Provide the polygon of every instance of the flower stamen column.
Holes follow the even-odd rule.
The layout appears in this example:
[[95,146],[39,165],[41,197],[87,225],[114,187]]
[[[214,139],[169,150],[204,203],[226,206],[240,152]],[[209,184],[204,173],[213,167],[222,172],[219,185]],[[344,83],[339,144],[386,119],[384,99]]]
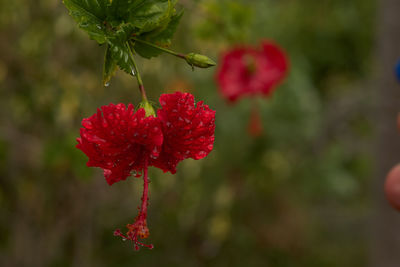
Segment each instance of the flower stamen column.
[[147,209],[149,197],[148,194],[148,187],[149,183],[148,174],[148,166],[147,159],[145,159],[145,164],[143,172],[143,192],[141,200],[142,200],[141,206],[138,214],[133,224],[127,224],[128,231],[126,235],[123,235],[119,229],[115,230],[114,235],[119,236],[123,238],[123,240],[131,240],[134,244],[135,250],[139,250],[139,246],[143,246],[152,249],[154,248],[153,244],[145,244],[138,241],[138,237],[142,239],[149,237],[149,230],[147,226]]

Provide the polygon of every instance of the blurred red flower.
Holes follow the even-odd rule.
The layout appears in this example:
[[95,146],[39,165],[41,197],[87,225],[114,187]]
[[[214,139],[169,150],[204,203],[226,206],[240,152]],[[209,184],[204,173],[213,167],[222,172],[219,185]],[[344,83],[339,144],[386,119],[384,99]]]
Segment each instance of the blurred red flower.
[[274,88],[286,75],[288,68],[288,61],[286,56],[282,49],[275,44],[268,41],[263,41],[260,48],[256,48],[245,46],[235,48],[222,55],[221,62],[221,66],[218,71],[216,78],[222,95],[230,101],[233,102],[246,95],[270,95]]

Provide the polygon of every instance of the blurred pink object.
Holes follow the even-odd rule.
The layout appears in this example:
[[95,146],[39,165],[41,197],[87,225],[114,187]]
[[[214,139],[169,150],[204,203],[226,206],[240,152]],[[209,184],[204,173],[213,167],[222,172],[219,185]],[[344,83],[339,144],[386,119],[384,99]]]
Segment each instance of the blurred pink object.
[[398,164],[394,167],[393,167],[387,176],[384,188],[386,197],[391,205],[397,210],[400,211],[400,164]]
[[235,48],[222,55],[221,65],[218,71],[216,78],[219,85],[220,91],[224,97],[233,102],[245,95],[270,95],[277,84],[286,76],[288,69],[288,61],[284,51],[277,45],[269,41],[263,41],[259,49],[244,46]]

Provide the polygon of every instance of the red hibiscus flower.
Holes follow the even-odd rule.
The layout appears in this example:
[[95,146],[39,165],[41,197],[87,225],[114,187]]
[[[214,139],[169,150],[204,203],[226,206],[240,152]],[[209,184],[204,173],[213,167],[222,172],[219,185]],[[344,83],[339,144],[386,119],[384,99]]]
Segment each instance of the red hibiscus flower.
[[222,95],[230,101],[233,102],[245,95],[270,95],[276,85],[285,77],[288,67],[287,59],[284,52],[276,45],[267,41],[263,41],[260,48],[254,48],[245,46],[236,48],[229,51],[222,56],[221,65],[216,77]]
[[91,167],[99,167],[103,169],[105,178],[109,185],[127,178],[132,172],[136,172],[135,176],[139,177],[143,171],[144,186],[141,206],[133,224],[127,224],[128,231],[123,235],[118,228],[113,234],[133,241],[137,251],[141,245],[152,249],[154,245],[147,245],[139,242],[138,238],[146,238],[150,235],[147,226],[148,186],[148,166],[155,166],[167,172],[175,173],[177,164],[186,158],[201,159],[208,155],[213,149],[215,125],[215,112],[201,102],[195,103],[193,94],[177,92],[173,94],[163,94],[160,98],[161,109],[157,111],[158,117],[150,116],[146,117],[146,111],[141,107],[135,112],[132,103],[127,107],[123,104],[103,106],[97,113],[88,118],[83,120],[77,147],[83,151],[89,158],[87,165]]

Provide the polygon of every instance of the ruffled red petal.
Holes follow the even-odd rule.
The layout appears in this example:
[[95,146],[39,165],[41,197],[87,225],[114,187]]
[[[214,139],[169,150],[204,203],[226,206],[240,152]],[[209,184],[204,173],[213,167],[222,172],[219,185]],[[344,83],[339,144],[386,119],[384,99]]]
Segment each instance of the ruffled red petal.
[[201,102],[195,103],[193,95],[186,93],[177,92],[173,94],[165,94],[161,95],[159,100],[162,107],[157,113],[161,122],[164,139],[161,155],[156,159],[151,160],[150,164],[161,169],[165,172],[169,171],[175,174],[177,164],[181,161],[187,158],[192,158],[197,160],[203,158],[208,155],[213,148],[215,127],[215,112]]
[[82,124],[83,128],[80,129],[80,138],[77,138],[78,143],[77,147],[85,153],[89,159],[87,165],[91,167],[99,167],[103,169],[105,178],[109,185],[119,181],[124,180],[134,171],[141,172],[145,164],[144,160],[146,157],[157,158],[160,152],[161,146],[163,142],[163,137],[159,120],[151,116],[146,118],[144,109],[140,109],[135,112],[132,103],[127,107],[123,104],[109,104],[108,106],[104,106],[89,118],[83,119]]

